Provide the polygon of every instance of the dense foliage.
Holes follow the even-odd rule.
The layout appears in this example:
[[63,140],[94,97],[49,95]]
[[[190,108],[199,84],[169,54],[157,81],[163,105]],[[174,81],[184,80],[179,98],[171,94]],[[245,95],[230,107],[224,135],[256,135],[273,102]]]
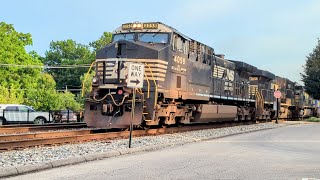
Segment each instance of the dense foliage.
[[314,98],[316,99],[320,99],[320,39],[318,39],[318,43],[316,47],[314,48],[312,53],[310,53],[307,57],[306,63],[304,67],[304,72],[302,75],[302,81],[304,82],[306,91]]
[[99,51],[97,50],[101,49],[111,42],[112,38],[112,33],[108,32],[104,32],[102,36],[97,40],[89,43],[89,45],[93,48],[94,52]]
[[0,103],[23,103],[25,96],[30,95],[28,89],[35,89],[37,85],[37,79],[39,78],[41,70],[40,68],[22,68],[18,66],[8,66],[5,64],[24,65],[42,65],[41,61],[26,52],[25,46],[32,45],[31,35],[17,32],[12,25],[1,22],[0,25],[0,63],[3,64],[0,69],[0,88],[2,92],[0,94]]
[[[53,41],[50,43],[49,50],[45,53],[44,64],[51,66],[62,65],[76,65],[91,64],[94,60],[94,54],[90,51],[89,46],[83,45],[72,40],[68,39],[69,40],[57,41]],[[80,76],[86,73],[88,68],[86,67],[77,67],[71,68],[48,69],[48,73],[50,73],[54,78],[57,84],[57,89],[62,89],[66,88],[79,89],[81,86]]]
[[[64,69],[60,68],[48,68],[44,69],[44,63],[49,66],[70,65],[77,65],[90,64],[94,61],[95,51],[90,50],[102,47],[111,40],[111,33],[106,33],[99,39],[90,43],[91,47],[87,45],[83,45],[70,40],[51,42],[49,48],[44,57],[39,56],[35,51],[27,52],[25,47],[32,44],[31,34],[17,32],[12,25],[0,21],[0,104],[7,103],[25,104],[32,106],[38,110],[57,110],[64,109],[81,110],[82,105],[81,103],[83,99],[80,98],[80,94],[76,94],[66,91],[57,91],[57,89],[68,87],[81,89],[84,74],[88,71],[88,67],[84,67],[68,68]],[[86,92],[90,91],[90,83],[93,75],[92,71],[84,83],[86,86]]]
[[[95,52],[103,47],[107,44],[111,42],[112,34],[108,32],[104,32],[102,36],[97,40],[89,43],[89,46],[78,43],[70,39],[61,41],[53,41],[50,43],[49,50],[45,54],[43,61],[43,63],[50,66],[59,65],[82,65],[86,64],[88,66],[95,60]],[[69,87],[73,89],[80,89],[82,85],[82,81],[81,77],[87,72],[88,68],[89,67],[80,67],[73,68],[57,69],[48,69],[47,72],[53,76],[57,84],[57,89],[64,89]],[[90,51],[92,47],[93,51]]]

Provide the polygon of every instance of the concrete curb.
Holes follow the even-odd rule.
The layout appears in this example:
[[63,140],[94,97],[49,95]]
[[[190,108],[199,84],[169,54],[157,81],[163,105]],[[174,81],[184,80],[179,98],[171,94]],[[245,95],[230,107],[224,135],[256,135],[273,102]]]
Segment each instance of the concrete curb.
[[86,162],[86,159],[82,156],[74,156],[76,157],[71,157],[63,159],[56,160],[54,161],[50,161],[50,162],[52,165],[52,167],[58,167],[68,165],[75,164],[79,163]]
[[97,154],[91,154],[83,155],[83,156],[86,161],[87,162],[96,160],[100,160],[101,159],[113,157],[121,155],[119,151],[115,150],[112,150],[108,152],[105,152]]
[[16,168],[19,174],[21,174],[29,172],[41,170],[48,169],[53,167],[51,163],[49,162],[45,163],[41,163],[33,165],[17,166]]
[[[6,177],[13,176],[26,173],[42,170],[58,167],[86,162],[108,158],[113,157],[141,152],[151,151],[163,149],[168,147],[179,146],[191,143],[215,139],[232,136],[242,134],[264,130],[274,129],[279,127],[274,127],[272,128],[266,128],[262,129],[236,133],[232,134],[217,136],[204,137],[196,139],[187,139],[183,141],[175,143],[170,143],[140,147],[134,147],[129,149],[125,149],[111,150],[110,151],[96,154],[90,154],[79,156],[71,157],[43,163],[33,165],[29,165],[6,167],[0,168],[0,178]],[[280,126],[281,128],[285,126]]]
[[0,178],[14,175],[18,175],[19,173],[16,167],[3,167],[5,168],[1,168],[0,173],[0,177],[2,177]]

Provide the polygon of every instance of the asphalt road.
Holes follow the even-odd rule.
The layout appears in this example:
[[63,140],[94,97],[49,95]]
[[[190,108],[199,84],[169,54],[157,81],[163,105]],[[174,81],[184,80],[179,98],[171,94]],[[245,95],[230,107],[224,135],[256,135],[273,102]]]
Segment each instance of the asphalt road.
[[151,179],[256,179],[289,179],[320,178],[320,124],[300,124],[274,129],[238,135],[212,140],[189,144],[183,146],[173,147],[152,152],[145,152],[136,154],[117,157],[53,169],[9,178],[12,179],[23,180],[54,179],[58,180],[63,179]]

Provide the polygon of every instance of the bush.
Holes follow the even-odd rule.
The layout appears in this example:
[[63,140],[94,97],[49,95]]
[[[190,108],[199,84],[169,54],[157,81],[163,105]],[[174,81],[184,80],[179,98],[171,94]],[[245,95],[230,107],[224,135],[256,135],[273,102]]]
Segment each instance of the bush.
[[306,120],[306,121],[313,122],[320,122],[320,118],[312,117],[307,119]]

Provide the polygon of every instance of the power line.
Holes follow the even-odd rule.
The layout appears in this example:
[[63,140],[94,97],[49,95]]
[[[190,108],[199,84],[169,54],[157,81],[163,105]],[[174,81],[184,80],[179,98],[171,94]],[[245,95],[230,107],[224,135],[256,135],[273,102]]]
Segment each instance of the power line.
[[[0,89],[0,91],[34,91],[45,90],[47,89],[43,89],[39,88],[41,89]],[[82,91],[82,89],[72,89],[66,88],[68,89],[60,89],[56,90],[56,89],[54,90],[60,92],[63,91]]]
[[8,67],[12,67],[29,68],[33,68],[50,69],[63,69],[80,68],[89,68],[90,66],[90,64],[71,65],[64,65],[56,66],[40,65],[26,65],[10,64],[6,64],[0,63],[0,66]]
[[56,90],[57,92],[70,91],[79,91],[79,92],[83,90],[81,89],[71,89],[67,88],[69,89],[64,89]]

